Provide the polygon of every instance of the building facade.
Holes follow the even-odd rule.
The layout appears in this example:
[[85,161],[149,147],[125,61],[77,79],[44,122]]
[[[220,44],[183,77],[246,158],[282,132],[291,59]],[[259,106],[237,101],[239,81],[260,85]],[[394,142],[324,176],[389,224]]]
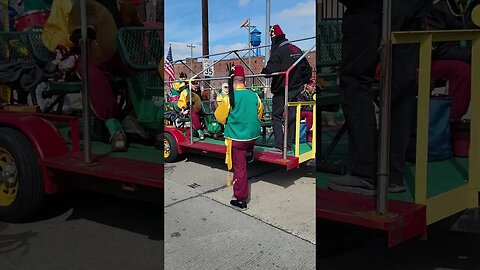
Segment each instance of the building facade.
[[[183,62],[186,64],[178,63],[174,65],[175,71],[175,77],[179,79],[179,74],[182,72],[186,73],[189,78],[195,74],[189,70],[189,66],[196,74],[203,70],[203,63],[198,61],[195,59],[188,58]],[[245,66],[240,59],[236,58],[229,58],[231,59],[226,59],[219,62],[214,66],[214,77],[224,77],[228,76],[228,67],[232,64],[237,65],[241,65],[245,67],[245,71],[247,75],[252,74]],[[257,57],[251,57],[250,61],[252,70],[254,74],[259,74],[265,65],[264,56]],[[312,68],[313,72],[312,77],[315,77],[316,71],[315,65],[316,61],[316,51],[312,51],[307,54],[307,58],[309,63]],[[227,81],[225,80],[211,80],[208,84],[204,83],[203,88],[210,88],[210,86],[220,92],[221,84]],[[257,85],[261,85],[261,82],[258,80],[264,81],[263,77],[258,79],[251,79],[247,80],[247,86],[253,84]],[[243,61],[248,64],[249,61],[248,58],[243,58]]]

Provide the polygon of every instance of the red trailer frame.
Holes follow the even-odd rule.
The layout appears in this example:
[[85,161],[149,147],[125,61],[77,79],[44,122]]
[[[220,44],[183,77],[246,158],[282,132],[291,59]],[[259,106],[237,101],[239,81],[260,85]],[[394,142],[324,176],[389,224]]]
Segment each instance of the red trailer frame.
[[[170,134],[175,138],[178,154],[183,154],[189,152],[196,151],[200,151],[205,154],[213,153],[225,155],[226,151],[226,146],[217,144],[210,143],[202,141],[197,141],[192,144],[190,142],[190,138],[188,130],[182,130],[172,126],[166,126],[164,130],[166,134]],[[284,160],[282,154],[277,153],[273,153],[254,150],[254,159],[263,162],[271,163],[280,165],[285,166],[287,170],[290,170],[298,168],[300,164],[299,162],[299,158],[294,156],[287,156],[287,160]]]
[[[111,155],[102,150],[101,154],[92,150],[92,143],[90,131],[89,101],[83,103],[83,117],[79,117],[31,112],[0,110],[0,218],[14,222],[27,220],[36,215],[45,194],[52,194],[78,187],[100,187],[100,191],[109,192],[127,191],[142,194],[146,189],[163,190],[163,162],[160,149],[156,160],[156,151],[153,145],[140,146],[132,152]],[[82,62],[88,62],[87,12],[86,1],[80,1],[81,17],[81,40]],[[159,76],[157,66],[164,66],[157,49],[154,54],[148,54],[148,58],[133,75],[142,72]],[[88,65],[82,65],[82,100],[89,100],[88,73]],[[30,35],[27,56],[33,59],[36,55],[34,51],[37,47]],[[152,23],[160,26],[158,30],[147,27],[147,31],[163,31],[163,23]],[[154,102],[154,94],[150,93],[145,100]],[[80,139],[80,120],[83,125],[83,140]],[[154,85],[148,85],[150,91],[156,91],[160,89]],[[147,157],[140,156],[142,151],[148,151]],[[161,128],[150,128],[161,134]],[[157,38],[153,38],[154,46],[158,46]],[[163,201],[160,194],[156,200]],[[103,149],[104,145],[94,143]],[[6,61],[19,61],[15,58]],[[123,59],[128,64],[132,61]],[[28,35],[35,32],[29,30]],[[110,190],[111,185],[117,185]],[[150,36],[157,37],[156,33]],[[152,198],[141,197],[148,200]],[[66,135],[67,130],[71,135]]]
[[[138,186],[159,189],[163,189],[164,185],[163,178],[164,169],[162,164],[105,155],[92,154],[92,163],[88,164],[83,162],[82,155],[79,125],[80,118],[70,116],[16,112],[0,111],[0,128],[10,128],[25,136],[33,148],[41,173],[43,193],[48,194],[53,194],[83,185],[81,181],[87,177],[121,183],[123,190],[136,191]],[[69,124],[72,144],[67,142],[56,127],[55,123]],[[159,151],[159,160],[161,160],[161,152]]]

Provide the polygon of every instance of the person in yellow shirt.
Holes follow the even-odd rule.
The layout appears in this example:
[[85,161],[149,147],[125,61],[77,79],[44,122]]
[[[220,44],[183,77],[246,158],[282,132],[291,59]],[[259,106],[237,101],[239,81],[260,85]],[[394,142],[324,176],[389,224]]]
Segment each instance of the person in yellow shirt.
[[227,83],[223,83],[222,86],[220,94],[218,94],[216,100],[218,101],[216,102],[221,102],[225,96],[227,96],[229,93],[229,84]]
[[[131,0],[116,1],[112,0],[86,0],[89,25],[88,32],[89,38],[96,41],[89,44],[90,54],[97,52],[94,57],[89,58],[88,69],[90,84],[90,106],[95,117],[104,122],[110,134],[110,141],[112,145],[112,151],[126,151],[128,147],[126,135],[119,120],[121,111],[120,105],[110,83],[114,72],[124,74],[123,64],[114,46],[107,50],[101,50],[102,46],[97,46],[102,39],[105,46],[105,41],[98,31],[102,29],[109,31],[114,33],[108,36],[114,44],[115,33],[119,27],[130,26],[139,26],[140,20],[134,5]],[[53,0],[50,15],[43,29],[42,40],[46,48],[52,52],[60,48],[66,48],[70,50],[75,47],[79,48],[80,30],[80,15],[78,1],[74,0]],[[75,71],[80,75],[82,63],[74,63]]]
[[[181,92],[178,100],[177,105],[182,111],[181,113],[184,115],[188,115],[190,113],[191,118],[191,122],[193,129],[197,132],[200,139],[204,141],[204,135],[201,122],[201,101],[199,93],[200,87],[198,81],[193,80],[191,83],[192,87],[191,91],[188,86]],[[192,94],[192,112],[189,112],[190,103],[190,94]]]
[[234,173],[233,192],[236,199],[229,201],[231,205],[244,210],[247,206],[247,202],[249,191],[247,172],[247,154],[252,153],[256,141],[260,134],[261,129],[260,122],[263,112],[262,103],[259,97],[255,92],[246,89],[245,84],[245,73],[242,66],[234,66],[233,74],[231,75],[232,85],[234,90],[229,92],[229,94],[223,98],[215,112],[215,116],[217,121],[225,125],[225,130],[224,135],[227,147],[227,165],[230,170],[233,164]]
[[187,80],[187,76],[186,73],[182,72],[181,72],[179,76],[179,80],[173,83],[169,97],[169,101],[171,102],[176,101],[179,99],[180,94],[184,89],[188,87],[186,80]]

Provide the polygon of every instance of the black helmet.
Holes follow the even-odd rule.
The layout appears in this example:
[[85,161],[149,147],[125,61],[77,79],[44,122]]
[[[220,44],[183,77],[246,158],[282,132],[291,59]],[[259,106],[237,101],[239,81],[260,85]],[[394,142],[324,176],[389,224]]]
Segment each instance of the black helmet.
[[183,72],[181,72],[179,77],[182,78],[187,78],[187,74]]

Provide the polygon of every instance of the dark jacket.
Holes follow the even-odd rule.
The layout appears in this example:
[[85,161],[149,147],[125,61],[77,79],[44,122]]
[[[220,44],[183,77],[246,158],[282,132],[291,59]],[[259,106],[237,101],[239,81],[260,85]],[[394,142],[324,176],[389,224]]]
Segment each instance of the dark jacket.
[[[268,74],[285,71],[302,56],[303,52],[296,46],[292,44],[283,35],[275,37],[272,41],[272,47],[271,54],[266,67],[262,69],[261,74]],[[307,60],[304,57],[296,67],[291,70],[289,78],[289,92],[288,96],[290,101],[296,100],[298,95],[302,92],[305,83],[308,83],[312,75],[312,69]],[[272,94],[279,96],[284,96],[285,86],[285,75],[274,76],[272,80],[271,89]]]
[[[306,102],[311,101],[315,101],[314,96],[317,93],[315,92],[310,93],[304,88],[298,97],[298,101]],[[302,106],[301,110],[304,111],[313,111],[313,107],[309,106]],[[320,89],[316,89],[317,92]]]
[[[422,20],[427,15],[431,8],[433,0],[392,0],[392,7],[391,19],[392,23],[392,31],[421,30],[423,24]],[[383,0],[338,0],[348,8],[354,10],[369,11],[376,11],[378,15],[381,15],[383,4]],[[381,17],[379,22],[381,24]]]
[[[473,23],[471,19],[471,12],[474,6],[478,5],[478,1],[473,1],[462,16],[457,16],[462,13],[454,2],[456,1],[443,0],[435,2],[432,10],[428,16],[427,20],[428,24],[428,30],[452,30],[471,29],[478,28]],[[432,52],[432,58],[435,60],[461,60],[470,63],[471,59],[471,48],[469,43],[456,41],[452,42],[439,42],[434,44],[434,48]]]
[[34,61],[19,61],[15,62],[0,62],[0,84],[14,85],[24,92],[29,93],[34,95],[36,88],[40,82],[42,82],[44,74],[42,70],[38,67]]

